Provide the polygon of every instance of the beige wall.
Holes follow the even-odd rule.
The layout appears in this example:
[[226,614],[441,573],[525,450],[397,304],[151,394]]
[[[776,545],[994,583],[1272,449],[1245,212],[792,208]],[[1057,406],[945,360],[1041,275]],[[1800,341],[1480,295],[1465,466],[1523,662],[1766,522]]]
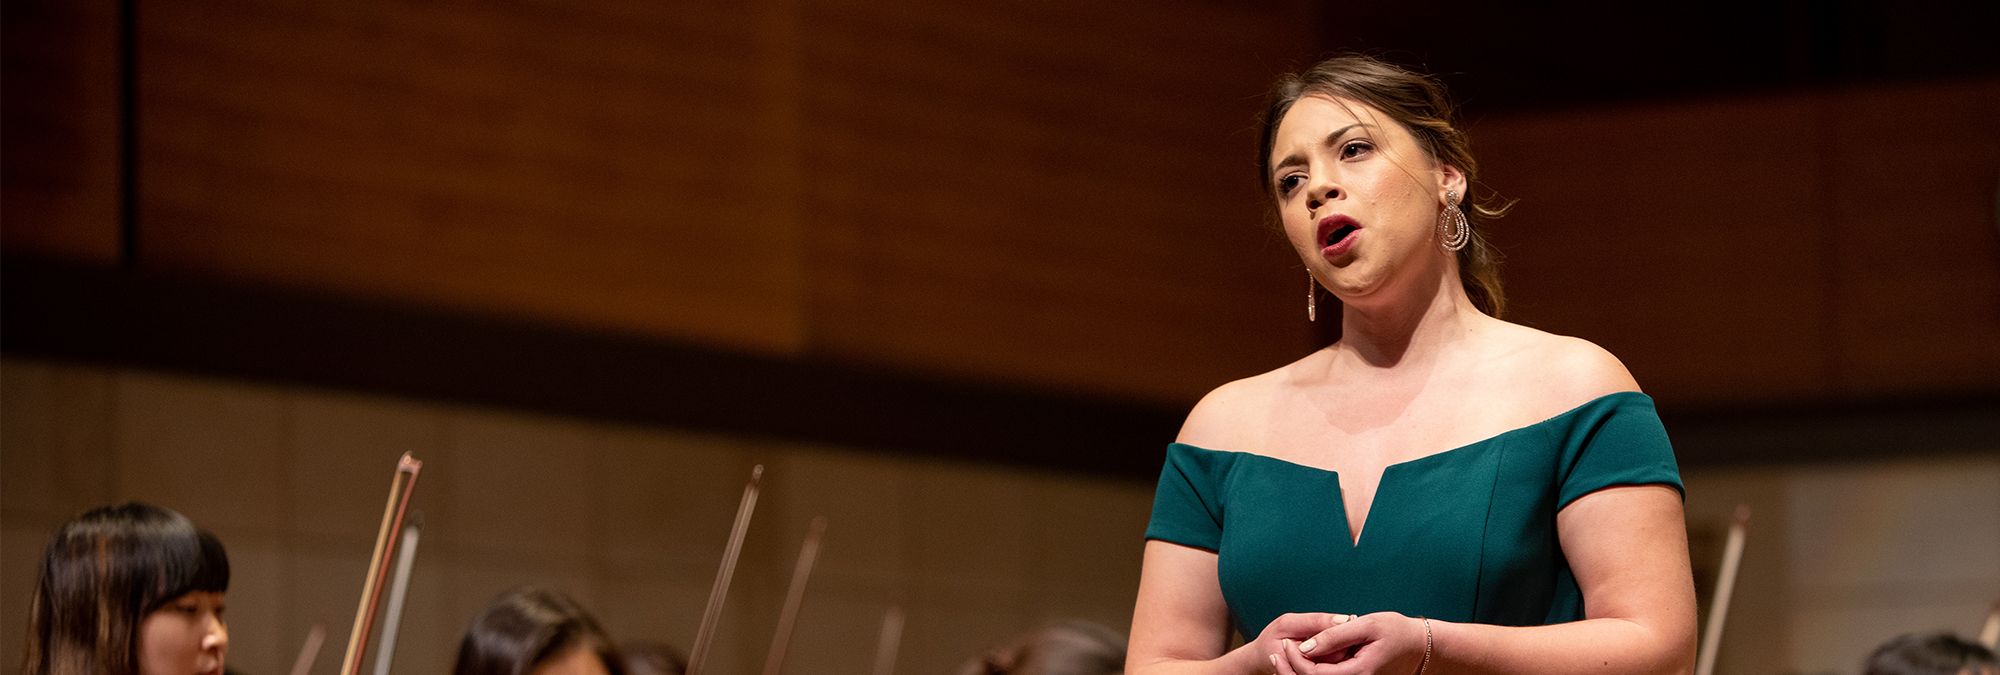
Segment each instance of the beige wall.
[[1738,503],[1752,508],[1744,557],[1718,660],[1718,674],[1855,673],[1867,653],[1890,638],[1908,632],[1946,630],[1975,636],[1990,604],[2000,599],[2000,460],[2000,439],[1994,439],[1989,452],[1949,458],[1897,459],[1815,466],[1796,465],[1721,469],[1695,469],[1684,472],[1698,581],[1706,596],[1719,563],[1730,515]]
[[18,664],[38,555],[54,526],[90,506],[131,498],[179,509],[226,540],[234,570],[230,599],[233,664],[246,673],[286,672],[312,623],[326,624],[330,637],[315,673],[336,671],[396,456],[408,450],[426,462],[414,503],[427,523],[397,654],[397,673],[447,672],[464,622],[496,593],[520,582],[554,584],[574,594],[621,636],[659,639],[684,649],[691,642],[749,466],[764,463],[766,483],[712,662],[722,672],[746,672],[760,664],[805,526],[815,514],[831,520],[792,650],[793,672],[867,672],[884,609],[895,603],[909,612],[899,673],[946,672],[962,659],[1050,617],[1080,617],[1126,628],[1151,490],[1148,484],[908,459],[851,449],[772,443],[357,395],[7,358],[0,366],[0,530],[5,530],[0,565],[0,662]]

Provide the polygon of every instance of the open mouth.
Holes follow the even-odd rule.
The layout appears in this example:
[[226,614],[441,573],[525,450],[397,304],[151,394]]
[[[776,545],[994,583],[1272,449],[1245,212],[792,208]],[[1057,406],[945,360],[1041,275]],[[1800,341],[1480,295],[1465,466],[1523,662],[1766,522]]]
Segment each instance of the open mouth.
[[1356,225],[1350,224],[1344,224],[1329,232],[1324,242],[1324,246],[1329,247],[1335,246],[1359,229]]

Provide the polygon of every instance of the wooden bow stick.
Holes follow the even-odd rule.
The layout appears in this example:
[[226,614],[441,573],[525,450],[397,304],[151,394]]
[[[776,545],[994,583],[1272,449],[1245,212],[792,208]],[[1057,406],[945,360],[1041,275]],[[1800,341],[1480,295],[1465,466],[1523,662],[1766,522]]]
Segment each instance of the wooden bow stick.
[[1697,675],[1712,675],[1716,660],[1720,640],[1742,555],[1750,511],[1748,505],[1739,505],[1735,512],[1725,546],[1724,556],[1708,621],[1698,653]]
[[310,629],[306,639],[291,671],[292,675],[309,675],[312,667],[316,661],[320,649],[324,641],[326,632],[324,626],[320,624],[314,624]]
[[395,572],[389,594],[381,636],[379,640],[380,652],[375,663],[374,675],[388,675],[392,664],[410,577],[413,570],[413,563],[422,530],[422,512],[418,511],[409,525],[403,528],[401,549],[398,556]]
[[884,615],[875,663],[872,671],[873,675],[892,675],[894,670],[899,650],[904,621],[904,615],[900,606],[891,606]]
[[400,459],[392,479],[391,487],[362,592],[355,620],[340,671],[340,675],[359,675],[367,641],[380,598],[383,578],[388,572],[387,560],[396,547],[392,534],[400,531],[414,485],[423,464],[406,453]]
[[789,584],[786,600],[781,612],[777,629],[769,649],[763,675],[779,675],[797,619],[805,590],[815,563],[826,525],[826,517],[820,516],[811,521],[809,531],[802,545],[793,576]]
[[719,570],[709,596],[695,640],[690,649],[686,675],[699,675],[713,641],[720,615],[759,493],[763,465],[756,465],[744,490]]

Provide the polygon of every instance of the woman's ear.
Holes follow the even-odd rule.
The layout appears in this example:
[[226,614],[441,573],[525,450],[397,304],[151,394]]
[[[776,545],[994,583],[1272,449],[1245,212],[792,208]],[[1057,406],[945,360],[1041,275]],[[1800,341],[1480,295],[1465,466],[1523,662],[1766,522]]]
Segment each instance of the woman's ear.
[[[1467,182],[1464,173],[1455,166],[1444,163],[1439,163],[1440,192],[1448,192],[1455,193],[1458,197],[1457,203],[1463,203],[1469,198]],[[1439,194],[1440,201],[1444,201],[1444,194]]]

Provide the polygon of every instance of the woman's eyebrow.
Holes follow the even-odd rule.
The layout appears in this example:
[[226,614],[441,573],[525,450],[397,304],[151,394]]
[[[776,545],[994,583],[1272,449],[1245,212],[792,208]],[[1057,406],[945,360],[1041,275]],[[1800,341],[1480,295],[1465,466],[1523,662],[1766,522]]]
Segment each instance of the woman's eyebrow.
[[1324,143],[1329,146],[1335,144],[1348,132],[1358,127],[1374,129],[1374,125],[1365,123],[1355,123],[1339,129],[1327,135]]
[[[1325,145],[1334,145],[1348,132],[1358,127],[1374,129],[1374,125],[1365,123],[1356,123],[1338,129],[1328,134],[1324,141]],[[1292,153],[1274,165],[1274,168],[1283,168],[1305,163],[1304,155],[1297,153]]]

